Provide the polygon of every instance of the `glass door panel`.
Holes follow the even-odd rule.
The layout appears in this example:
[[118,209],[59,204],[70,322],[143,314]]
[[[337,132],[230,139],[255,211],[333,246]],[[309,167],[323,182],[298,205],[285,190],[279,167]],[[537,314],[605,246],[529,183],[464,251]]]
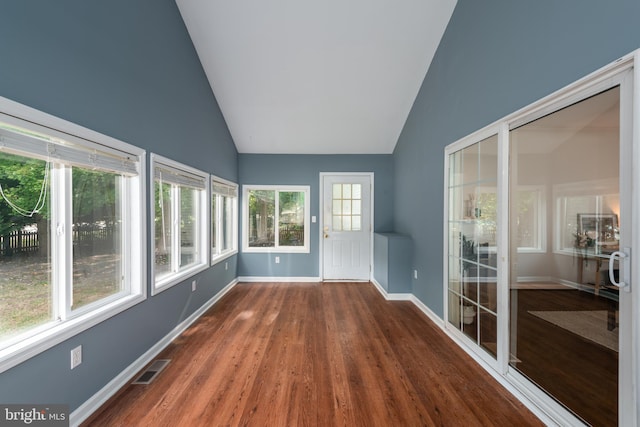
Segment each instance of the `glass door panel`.
[[497,171],[498,137],[494,135],[451,154],[449,158],[449,174],[448,201],[449,205],[448,228],[449,241],[448,264],[448,319],[450,324],[461,331],[470,339],[495,358],[497,347],[497,246],[496,234],[497,216]]
[[[611,254],[619,249],[621,229],[630,219],[620,217],[620,88],[615,87],[510,131],[510,197],[509,201],[510,279],[510,365],[587,423],[595,425],[618,425],[618,365],[619,291],[609,280],[609,261]],[[613,275],[617,277],[617,266],[613,264]]]

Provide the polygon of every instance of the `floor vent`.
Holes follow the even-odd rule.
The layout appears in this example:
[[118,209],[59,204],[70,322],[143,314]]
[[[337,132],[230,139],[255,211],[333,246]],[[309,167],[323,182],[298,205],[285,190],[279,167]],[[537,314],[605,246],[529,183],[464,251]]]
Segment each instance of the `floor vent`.
[[158,359],[151,364],[136,380],[131,383],[134,384],[141,384],[146,385],[151,383],[169,363],[171,359]]

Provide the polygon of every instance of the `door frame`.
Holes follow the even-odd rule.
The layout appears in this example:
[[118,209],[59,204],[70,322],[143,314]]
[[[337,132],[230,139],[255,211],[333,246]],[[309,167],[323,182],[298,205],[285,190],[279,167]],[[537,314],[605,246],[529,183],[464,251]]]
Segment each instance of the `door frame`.
[[373,246],[374,220],[374,172],[319,172],[319,218],[318,227],[319,249],[319,272],[320,280],[324,282],[324,240],[323,235],[324,213],[324,178],[334,176],[356,176],[367,177],[370,182],[370,201],[369,205],[370,219],[370,230],[368,234],[370,244],[369,245],[370,250],[369,257],[369,281],[372,279],[373,269],[374,250]]

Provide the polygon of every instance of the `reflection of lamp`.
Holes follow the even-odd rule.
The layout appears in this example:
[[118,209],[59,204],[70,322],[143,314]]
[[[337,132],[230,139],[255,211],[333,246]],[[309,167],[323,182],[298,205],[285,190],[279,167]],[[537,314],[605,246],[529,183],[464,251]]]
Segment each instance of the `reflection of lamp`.
[[615,220],[613,228],[614,236],[613,236],[616,241],[619,241],[620,216],[620,205],[619,198],[613,198],[608,200],[607,206],[610,210],[615,216],[616,220]]

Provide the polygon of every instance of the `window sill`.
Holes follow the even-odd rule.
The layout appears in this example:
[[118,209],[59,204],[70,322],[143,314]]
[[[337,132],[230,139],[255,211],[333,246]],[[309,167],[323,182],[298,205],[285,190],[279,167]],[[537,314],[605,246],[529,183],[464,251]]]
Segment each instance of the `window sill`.
[[301,253],[310,253],[310,249],[307,247],[302,247],[298,248],[294,247],[256,247],[254,248],[250,247],[246,247],[241,251],[244,253],[294,253],[292,254]]
[[0,373],[9,369],[96,325],[138,304],[146,299],[146,295],[138,294],[124,297],[84,314],[63,322],[54,324],[40,332],[23,339],[8,347],[0,350]]
[[193,266],[187,269],[183,270],[171,275],[167,276],[156,282],[152,288],[151,294],[154,296],[186,280],[192,276],[196,274],[209,268],[209,264],[202,263]]
[[539,254],[545,254],[548,252],[544,249],[536,248],[518,248],[517,251],[519,253]]
[[212,258],[211,261],[210,265],[213,266],[229,258],[238,253],[238,250],[232,250],[225,252],[218,255]]

